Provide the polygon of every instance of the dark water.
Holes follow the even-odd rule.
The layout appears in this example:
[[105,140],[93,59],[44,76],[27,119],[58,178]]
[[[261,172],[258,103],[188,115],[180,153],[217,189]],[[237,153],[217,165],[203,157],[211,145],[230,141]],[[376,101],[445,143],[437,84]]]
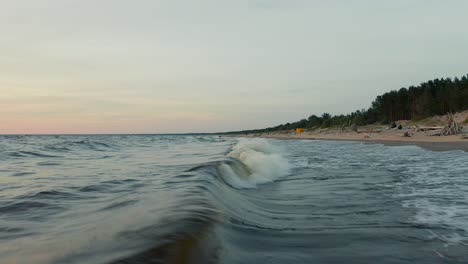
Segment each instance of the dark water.
[[459,151],[433,152],[412,146],[396,147],[347,142],[303,141],[286,141],[224,138],[207,136],[0,136],[0,263],[468,263],[468,153]]

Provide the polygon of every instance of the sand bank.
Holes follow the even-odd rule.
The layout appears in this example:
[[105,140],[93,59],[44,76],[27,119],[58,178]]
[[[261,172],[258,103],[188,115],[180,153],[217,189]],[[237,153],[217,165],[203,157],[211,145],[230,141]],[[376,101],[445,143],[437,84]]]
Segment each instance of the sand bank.
[[[443,136],[435,136],[438,132],[437,130],[425,131],[416,131],[416,129],[401,129],[403,130],[387,129],[382,129],[362,130],[357,132],[351,131],[326,130],[316,131],[308,131],[298,134],[292,131],[285,131],[266,133],[247,134],[235,135],[242,137],[256,137],[282,139],[326,140],[341,141],[355,141],[371,143],[378,143],[391,146],[404,145],[416,145],[430,150],[437,151],[462,150],[468,152],[468,139],[464,139],[463,135]],[[405,132],[411,136],[405,136]]]

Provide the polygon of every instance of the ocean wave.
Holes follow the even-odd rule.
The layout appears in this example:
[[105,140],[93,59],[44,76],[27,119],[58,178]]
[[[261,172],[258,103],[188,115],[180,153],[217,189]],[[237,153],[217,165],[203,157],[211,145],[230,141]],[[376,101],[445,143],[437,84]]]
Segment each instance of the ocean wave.
[[51,155],[47,154],[36,151],[16,151],[14,152],[10,152],[8,155],[12,157],[20,158],[31,157],[52,158],[57,158],[61,156]]
[[[373,263],[377,257],[386,263],[399,262],[401,256],[424,263],[439,263],[441,254],[466,264],[466,181],[466,157],[456,153],[441,159],[429,152],[426,164],[419,161],[406,161],[406,156],[379,145],[360,145],[347,143],[342,148],[336,143],[313,141],[282,141],[263,139],[240,139],[211,137],[137,136],[65,136],[44,138],[49,146],[57,146],[55,151],[39,148],[41,153],[64,155],[61,159],[29,157],[20,162],[10,162],[1,167],[7,174],[37,172],[22,178],[5,177],[4,199],[0,203],[0,239],[7,239],[7,246],[0,249],[3,263],[225,263],[344,262],[352,258],[363,263]],[[11,146],[6,153],[21,150],[35,151],[41,145],[33,142],[29,145]],[[447,168],[433,162],[439,159],[455,169]],[[376,249],[371,252],[362,249],[374,244]],[[106,152],[95,152],[92,145]],[[398,255],[393,254],[396,247],[401,251]],[[106,146],[92,143],[103,142]]]
[[[54,210],[63,209],[60,206],[52,204],[45,202],[33,201],[27,200],[29,201],[24,201],[12,202],[2,205],[0,205],[0,213],[5,214],[15,214],[34,211],[38,208],[40,208],[44,210]],[[33,216],[35,215],[31,214],[28,216],[35,217]]]
[[32,201],[37,201],[41,199],[64,199],[79,198],[79,196],[70,192],[63,191],[57,190],[46,190],[48,191],[43,191],[35,192],[23,195],[16,197],[18,199],[28,199]]
[[65,153],[70,152],[76,150],[85,150],[102,151],[106,151],[119,148],[119,146],[114,143],[103,142],[97,139],[90,139],[86,138],[81,140],[63,140],[46,145],[41,149],[52,152],[57,153]]
[[288,160],[281,155],[282,149],[272,144],[268,141],[264,139],[240,139],[238,143],[233,147],[232,151],[228,154],[229,160],[219,165],[218,170],[224,181],[234,188],[254,188],[261,184],[272,182],[287,175],[291,168]]
[[34,172],[19,172],[17,173],[12,174],[12,176],[17,177],[31,175],[37,174]]
[[117,145],[108,143],[101,142],[97,140],[93,140],[85,139],[86,140],[72,141],[63,143],[69,146],[75,146],[80,147],[91,150],[98,151],[104,151],[113,149],[117,149]]

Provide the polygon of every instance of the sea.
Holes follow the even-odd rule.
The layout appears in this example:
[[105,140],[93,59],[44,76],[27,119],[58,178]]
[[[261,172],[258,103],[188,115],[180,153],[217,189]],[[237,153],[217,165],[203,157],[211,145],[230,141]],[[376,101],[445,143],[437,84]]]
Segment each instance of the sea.
[[240,138],[211,135],[0,135],[0,263],[105,263],[317,263],[468,263],[468,153],[461,151],[434,152],[414,146],[388,146],[358,142]]

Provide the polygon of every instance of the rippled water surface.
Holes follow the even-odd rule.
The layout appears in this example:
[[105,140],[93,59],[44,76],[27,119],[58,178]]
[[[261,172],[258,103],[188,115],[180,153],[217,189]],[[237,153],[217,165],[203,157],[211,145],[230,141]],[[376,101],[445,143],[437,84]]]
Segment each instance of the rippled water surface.
[[0,263],[468,263],[468,154],[462,151],[432,152],[413,146],[387,147],[382,145],[344,142],[221,138],[217,136],[123,135],[91,136],[0,136]]

